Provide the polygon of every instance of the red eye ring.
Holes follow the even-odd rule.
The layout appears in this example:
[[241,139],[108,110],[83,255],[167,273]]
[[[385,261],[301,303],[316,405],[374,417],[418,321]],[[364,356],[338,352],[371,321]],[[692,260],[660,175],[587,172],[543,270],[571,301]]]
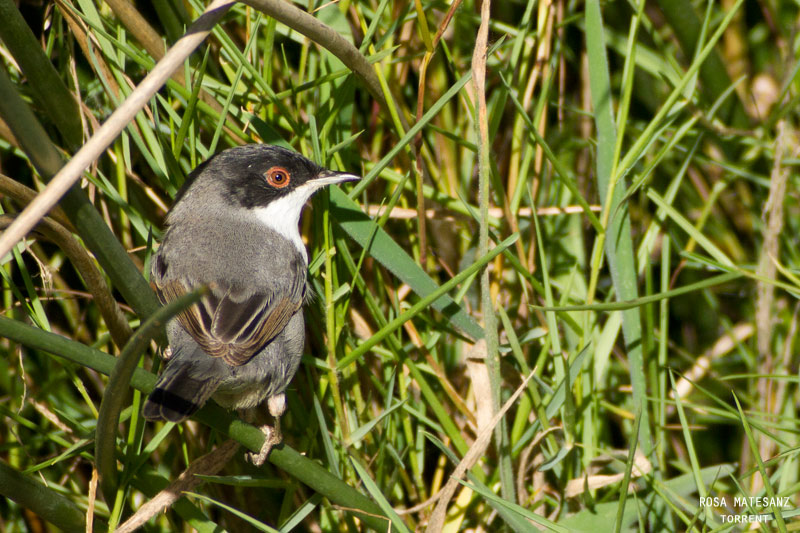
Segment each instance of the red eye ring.
[[283,167],[276,166],[269,169],[265,174],[266,179],[269,185],[278,189],[288,186],[291,180],[291,174]]

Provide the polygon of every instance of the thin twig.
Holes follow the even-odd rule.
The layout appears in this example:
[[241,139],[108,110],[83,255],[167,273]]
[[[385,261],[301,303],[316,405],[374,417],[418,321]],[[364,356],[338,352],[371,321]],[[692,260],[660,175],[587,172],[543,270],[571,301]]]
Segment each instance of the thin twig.
[[[545,216],[567,215],[572,214],[580,214],[584,213],[584,209],[581,205],[563,206],[544,206],[536,208],[536,215],[540,217]],[[424,216],[429,219],[444,220],[454,220],[457,218],[462,218],[466,220],[472,220],[472,217],[461,213],[430,208],[424,211]],[[398,219],[402,220],[415,218],[419,215],[416,209],[398,207],[394,207],[388,215],[389,219]],[[370,205],[367,209],[369,216],[374,217],[381,216],[385,210],[384,206],[380,205]],[[504,215],[504,209],[497,207],[489,207],[488,211],[489,217],[501,219]],[[516,214],[519,218],[528,218],[532,216],[533,210],[528,207],[521,207]],[[600,212],[602,208],[598,205],[591,205],[591,210],[595,212]]]

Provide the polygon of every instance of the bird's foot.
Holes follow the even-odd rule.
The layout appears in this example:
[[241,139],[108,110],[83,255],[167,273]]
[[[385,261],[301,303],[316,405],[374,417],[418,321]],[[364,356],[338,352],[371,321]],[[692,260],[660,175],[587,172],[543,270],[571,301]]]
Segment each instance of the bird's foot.
[[245,455],[245,459],[250,462],[255,466],[259,467],[263,465],[272,449],[275,446],[282,442],[282,437],[279,420],[276,420],[275,426],[264,425],[260,428],[264,435],[264,440],[261,449],[258,453],[248,452]]
[[[286,401],[284,393],[269,397],[267,404],[269,413],[275,420],[274,426],[266,425],[262,425],[260,428],[265,437],[261,449],[258,453],[246,452],[245,459],[256,466],[262,466],[266,460],[272,448],[282,442],[282,436],[280,424],[281,416],[286,412]],[[255,413],[251,409],[245,412],[245,418],[252,423],[255,418]]]

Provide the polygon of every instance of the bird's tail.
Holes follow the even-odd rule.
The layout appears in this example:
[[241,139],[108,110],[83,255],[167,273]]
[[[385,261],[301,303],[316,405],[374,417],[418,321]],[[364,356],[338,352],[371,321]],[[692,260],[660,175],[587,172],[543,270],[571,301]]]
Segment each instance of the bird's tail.
[[155,387],[148,397],[144,405],[143,414],[145,418],[153,420],[165,420],[177,423],[192,415],[205,404],[218,387],[219,379],[205,377],[201,379],[193,376],[192,366],[178,360],[173,360],[166,368],[159,378]]

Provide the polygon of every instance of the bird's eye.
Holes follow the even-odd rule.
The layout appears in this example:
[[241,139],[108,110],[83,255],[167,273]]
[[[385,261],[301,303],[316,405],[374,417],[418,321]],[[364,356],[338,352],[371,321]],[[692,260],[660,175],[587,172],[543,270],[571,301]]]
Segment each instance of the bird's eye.
[[284,168],[275,166],[269,169],[265,174],[268,184],[276,188],[284,188],[290,183],[290,173]]

